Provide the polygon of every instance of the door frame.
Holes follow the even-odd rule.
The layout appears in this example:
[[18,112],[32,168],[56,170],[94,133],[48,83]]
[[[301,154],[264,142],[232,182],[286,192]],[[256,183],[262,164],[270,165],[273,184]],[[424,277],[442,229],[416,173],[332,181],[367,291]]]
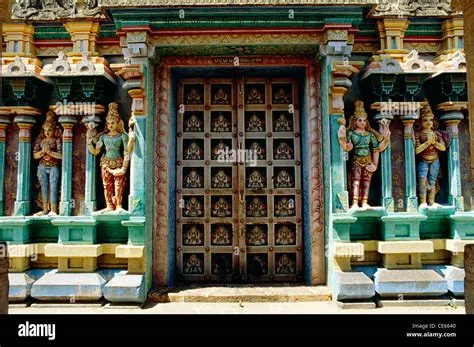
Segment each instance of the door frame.
[[309,285],[324,284],[326,280],[325,236],[323,170],[322,127],[321,67],[312,57],[300,56],[271,56],[247,57],[246,61],[242,59],[239,66],[233,66],[233,60],[211,57],[176,57],[162,57],[160,65],[155,68],[155,110],[153,138],[154,179],[153,212],[154,216],[153,229],[153,281],[156,286],[174,287],[176,256],[176,217],[175,212],[176,196],[175,192],[176,172],[176,116],[176,105],[175,92],[177,79],[187,74],[198,76],[204,71],[231,70],[261,71],[273,69],[280,72],[301,70],[304,80],[300,87],[301,100],[300,113],[302,150],[303,230],[304,282]]

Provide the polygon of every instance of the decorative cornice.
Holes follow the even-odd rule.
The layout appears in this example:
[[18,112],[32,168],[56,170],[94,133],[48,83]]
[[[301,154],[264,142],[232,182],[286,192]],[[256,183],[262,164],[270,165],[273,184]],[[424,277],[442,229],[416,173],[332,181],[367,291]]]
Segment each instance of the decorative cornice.
[[99,5],[98,0],[79,0],[47,1],[34,1],[16,0],[12,9],[12,18],[15,19],[42,20],[55,20],[65,18],[81,18],[86,17],[105,18]]
[[448,16],[454,14],[454,12],[451,6],[451,0],[378,0],[377,6],[373,9],[372,14],[373,17],[384,17],[389,16],[404,17],[427,16]]
[[[274,5],[353,5],[369,5],[378,4],[379,0],[136,0],[134,2],[134,6],[167,6],[172,7],[195,6],[217,6],[221,5],[240,6],[251,6]],[[99,5],[103,7],[130,7],[130,0],[99,0]]]

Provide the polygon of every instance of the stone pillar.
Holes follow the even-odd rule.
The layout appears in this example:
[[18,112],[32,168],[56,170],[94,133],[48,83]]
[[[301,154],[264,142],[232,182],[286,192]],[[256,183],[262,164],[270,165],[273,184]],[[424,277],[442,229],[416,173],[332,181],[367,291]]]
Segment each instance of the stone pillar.
[[467,244],[464,249],[464,268],[465,272],[464,289],[465,304],[466,314],[474,314],[474,244]]
[[9,262],[7,248],[7,242],[0,242],[0,314],[8,314],[8,309],[9,287],[9,281],[8,276]]
[[30,195],[31,169],[31,129],[36,122],[34,118],[30,116],[23,115],[14,117],[14,121],[18,126],[20,130],[19,137],[18,164],[17,185],[17,193],[14,210],[14,215],[28,215],[30,212]]
[[329,103],[331,147],[331,171],[333,199],[333,212],[347,212],[349,203],[349,199],[347,187],[347,177],[346,162],[348,155],[341,147],[337,140],[338,134],[338,130],[342,122],[345,122],[344,103],[343,99],[345,94],[352,84],[350,78],[360,70],[352,65],[347,60],[337,61],[333,61],[331,65],[332,72],[331,73]]
[[397,59],[401,61],[405,56],[408,52],[408,50],[404,49],[403,41],[405,32],[409,25],[409,20],[401,18],[397,19],[389,18],[385,18],[377,21],[377,28],[379,33],[380,39],[381,50],[376,53],[381,54],[381,58],[390,57]]
[[[380,161],[382,184],[382,206],[386,208],[387,212],[394,212],[394,207],[392,191],[392,177],[391,154],[391,148],[390,143],[380,155]],[[391,121],[394,118],[393,115],[385,115],[379,112],[372,118],[378,122],[380,133],[383,129],[383,122],[387,122],[389,127]]]
[[[5,182],[5,165],[6,145],[6,131],[5,133],[6,128],[10,122],[8,117],[2,116],[0,118],[0,182]],[[0,216],[4,215],[3,214],[4,198],[4,184],[0,184]]]
[[134,130],[136,135],[136,139],[133,152],[131,156],[130,169],[130,184],[129,207],[129,211],[131,215],[144,215],[145,211],[145,195],[146,187],[145,178],[146,174],[145,151],[146,129],[145,100],[145,95],[142,89],[131,89],[127,91],[132,98],[132,112],[131,117],[133,118],[134,126]]
[[62,164],[61,189],[61,197],[59,209],[59,214],[65,216],[71,216],[73,206],[72,195],[72,179],[73,174],[72,170],[73,158],[73,128],[77,121],[75,117],[71,116],[62,116],[58,118],[64,130],[63,133],[62,151],[63,155]]
[[[97,206],[96,197],[96,156],[95,156],[89,152],[87,142],[85,142],[86,160],[85,185],[85,204],[84,215],[91,215],[95,211]],[[94,115],[84,117],[82,121],[86,127],[97,127],[100,122],[100,118]]]
[[418,117],[418,115],[407,115],[400,117],[404,125],[404,142],[405,164],[406,190],[406,200],[407,212],[416,212],[418,208],[417,187],[416,175],[416,171],[415,148],[413,139],[414,135],[413,128],[415,121]]
[[347,28],[334,28],[338,25],[333,25],[328,25],[323,28],[325,45],[321,46],[320,53],[325,59],[326,70],[329,75],[328,86],[329,90],[328,101],[329,123],[329,136],[331,159],[331,188],[333,199],[333,207],[332,212],[339,213],[343,213],[348,211],[349,199],[347,187],[347,180],[346,165],[347,153],[343,151],[338,141],[338,130],[345,118],[344,105],[343,97],[352,84],[351,77],[360,70],[356,67],[361,67],[360,63],[349,62],[349,56],[351,55],[354,36]]
[[[471,0],[452,0],[452,6],[455,11],[463,11],[464,21],[464,42],[463,46],[467,61],[468,87],[468,97],[470,102],[468,106],[470,115],[474,115],[474,73],[472,68],[474,65],[474,7]],[[474,177],[474,141],[471,141],[471,169],[472,177]],[[470,116],[469,119],[470,133],[474,135],[474,117]]]
[[[449,188],[449,203],[454,206],[456,211],[464,211],[464,203],[462,194],[461,179],[461,169],[460,165],[462,153],[460,152],[458,124],[465,118],[460,110],[456,110],[456,105],[451,104],[449,105],[440,105],[436,108],[443,111],[444,109],[444,113],[440,118],[444,123],[451,139],[451,142],[447,149],[448,168]],[[460,103],[466,105],[463,107],[467,107],[467,103]]]

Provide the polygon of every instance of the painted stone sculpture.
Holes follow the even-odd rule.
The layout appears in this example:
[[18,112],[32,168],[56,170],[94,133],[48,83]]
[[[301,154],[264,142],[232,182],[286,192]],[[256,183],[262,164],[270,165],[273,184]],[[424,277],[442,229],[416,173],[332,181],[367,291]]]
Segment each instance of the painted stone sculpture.
[[370,208],[368,201],[370,186],[372,175],[377,169],[380,152],[384,151],[389,143],[390,135],[390,131],[387,123],[383,122],[383,134],[372,129],[369,123],[363,102],[359,100],[355,102],[355,113],[351,116],[348,131],[345,126],[345,120],[342,119],[341,125],[338,131],[338,136],[339,142],[343,150],[348,152],[353,151],[351,172],[350,176],[352,203],[352,210],[360,206],[363,208]]
[[430,107],[429,106],[423,109],[418,123],[415,127],[415,152],[417,156],[417,176],[418,196],[421,209],[429,206],[434,207],[441,206],[435,202],[435,197],[438,190],[438,180],[440,169],[439,153],[446,150],[446,145],[443,133],[437,130],[437,123]]
[[58,194],[60,182],[60,163],[62,159],[62,135],[60,126],[57,124],[54,112],[50,110],[47,114],[39,136],[35,141],[33,147],[33,155],[34,159],[39,160],[37,174],[41,187],[41,198],[43,207],[42,211],[36,213],[35,216],[52,215],[57,215],[58,211]]
[[133,118],[129,122],[129,135],[125,131],[124,124],[119,115],[117,103],[113,102],[109,104],[109,109],[106,118],[106,125],[104,131],[95,136],[91,136],[91,129],[88,130],[87,136],[88,150],[96,157],[105,146],[105,151],[100,160],[100,164],[106,203],[106,208],[100,211],[101,213],[112,212],[125,212],[122,204],[123,194],[127,182],[126,172],[129,165],[131,152],[132,153],[135,141],[135,134],[133,130],[134,125]]

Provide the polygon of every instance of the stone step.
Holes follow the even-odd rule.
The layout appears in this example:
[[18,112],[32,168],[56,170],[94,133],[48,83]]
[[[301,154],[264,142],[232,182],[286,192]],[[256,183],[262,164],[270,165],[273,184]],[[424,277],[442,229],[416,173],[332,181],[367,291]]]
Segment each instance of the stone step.
[[410,297],[438,297],[448,293],[448,284],[447,280],[433,270],[395,270],[379,269],[375,275],[375,291],[383,298],[396,298],[401,301]]
[[307,286],[205,286],[197,287],[186,286],[188,287],[166,288],[154,288],[150,293],[148,297],[150,301],[165,303],[170,302],[197,302],[212,303],[235,302],[301,302],[324,301],[330,301],[332,297],[330,289],[325,286],[317,286],[313,287]]

